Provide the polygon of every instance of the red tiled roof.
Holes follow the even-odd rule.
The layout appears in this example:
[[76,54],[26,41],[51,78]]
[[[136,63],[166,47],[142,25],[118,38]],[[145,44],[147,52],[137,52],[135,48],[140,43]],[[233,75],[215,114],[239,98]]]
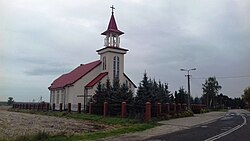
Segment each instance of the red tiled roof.
[[103,78],[107,75],[108,75],[108,72],[103,72],[105,73],[101,73],[95,78],[84,87],[91,88]]
[[72,71],[66,74],[64,74],[55,80],[53,82],[49,88],[50,89],[55,89],[62,88],[68,85],[71,85],[80,79],[88,73],[102,63],[100,62],[102,61],[98,60],[84,65],[82,64],[76,68]]
[[119,34],[120,35],[125,33],[117,29],[119,28],[117,27],[115,19],[113,14],[112,13],[110,20],[107,30],[102,33],[101,35],[106,35],[111,32],[114,32]]

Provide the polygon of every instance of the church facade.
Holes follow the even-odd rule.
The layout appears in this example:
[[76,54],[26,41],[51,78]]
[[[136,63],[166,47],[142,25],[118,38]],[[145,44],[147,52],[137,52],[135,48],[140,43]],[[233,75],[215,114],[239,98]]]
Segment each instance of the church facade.
[[113,8],[112,6],[112,14],[108,26],[107,30],[100,34],[105,36],[104,41],[104,47],[96,51],[100,55],[100,59],[86,64],[81,64],[76,68],[70,72],[62,75],[53,81],[51,85],[48,88],[50,92],[50,105],[55,104],[55,109],[59,110],[61,102],[63,106],[63,109],[67,109],[69,102],[72,106],[72,110],[76,111],[78,103],[81,103],[83,109],[89,100],[95,93],[96,88],[99,82],[106,83],[107,79],[110,79],[110,82],[113,82],[113,80],[118,78],[121,84],[126,84],[130,90],[135,91],[136,86],[130,78],[125,74],[124,69],[124,56],[128,50],[120,47],[120,35],[124,34],[124,32],[120,31],[117,26],[114,15]]

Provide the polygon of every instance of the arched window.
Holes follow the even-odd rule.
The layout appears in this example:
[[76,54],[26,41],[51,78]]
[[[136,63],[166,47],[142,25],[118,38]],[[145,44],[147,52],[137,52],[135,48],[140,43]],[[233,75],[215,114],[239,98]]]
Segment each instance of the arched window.
[[119,67],[120,69],[119,64],[119,57],[117,56],[116,55],[113,59],[113,76],[114,78],[118,78],[119,80]]
[[103,70],[106,70],[106,56],[104,56],[103,59]]
[[59,98],[60,94],[59,96],[59,91],[57,91],[56,100],[56,104],[59,104]]
[[119,79],[119,67],[120,69],[119,64],[119,57],[117,55],[117,67],[116,74]]

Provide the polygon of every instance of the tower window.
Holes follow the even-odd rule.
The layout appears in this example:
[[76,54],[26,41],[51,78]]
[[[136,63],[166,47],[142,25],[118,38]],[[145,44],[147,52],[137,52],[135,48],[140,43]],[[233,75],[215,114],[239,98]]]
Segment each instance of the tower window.
[[103,59],[103,70],[106,70],[106,56],[104,56]]
[[119,57],[117,55],[117,70],[116,74],[119,79],[119,67],[120,69],[119,64]]
[[119,57],[117,56],[116,55],[113,59],[113,78],[119,78],[119,67],[120,69],[119,64]]

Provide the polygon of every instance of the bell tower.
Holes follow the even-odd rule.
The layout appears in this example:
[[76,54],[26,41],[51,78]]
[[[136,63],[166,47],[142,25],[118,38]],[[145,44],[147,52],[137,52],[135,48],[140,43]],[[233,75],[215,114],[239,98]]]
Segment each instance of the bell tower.
[[117,26],[114,15],[114,7],[113,4],[110,8],[112,9],[111,16],[108,26],[107,30],[100,34],[105,36],[104,41],[104,47],[96,51],[100,55],[100,59],[102,62],[102,68],[101,66],[102,72],[108,72],[108,76],[112,83],[114,79],[117,78],[120,80],[120,83],[124,83],[124,54],[126,54],[128,50],[120,47],[120,35],[124,34],[124,32],[120,31]]
[[101,35],[105,35],[106,36],[104,40],[104,46],[109,47],[119,47],[120,45],[120,38],[119,36],[125,33],[123,32],[119,30],[118,30],[114,16],[114,12],[113,10],[115,9],[113,5],[110,7],[112,10],[112,12],[109,24],[107,30],[102,33]]

